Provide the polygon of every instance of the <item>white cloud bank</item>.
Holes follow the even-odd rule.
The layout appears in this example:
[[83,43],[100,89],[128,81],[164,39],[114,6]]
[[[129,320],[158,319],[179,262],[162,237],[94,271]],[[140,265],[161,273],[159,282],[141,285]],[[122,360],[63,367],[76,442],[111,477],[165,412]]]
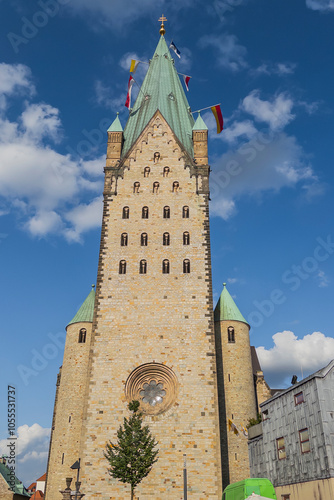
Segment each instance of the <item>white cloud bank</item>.
[[311,9],[313,10],[324,11],[334,11],[334,0],[306,0],[306,6]]
[[[31,72],[27,66],[0,64],[0,158],[0,213],[4,213],[10,209],[18,214],[22,225],[32,236],[43,237],[49,234],[61,234],[70,241],[80,241],[82,233],[100,225],[102,210],[102,200],[96,196],[102,191],[102,181],[104,157],[85,160],[58,153],[54,146],[62,141],[62,127],[59,110],[46,103],[34,103],[29,101],[35,91],[31,82]],[[22,105],[23,110],[13,122],[6,117],[7,104],[14,99]],[[84,205],[79,202],[83,196],[87,200]],[[90,144],[93,157],[95,144]],[[23,96],[26,100],[21,102]]]
[[234,72],[240,71],[248,66],[245,58],[247,51],[245,47],[239,44],[236,35],[222,34],[220,35],[205,35],[200,38],[198,44],[201,49],[207,49],[213,47],[216,52],[218,65],[224,68]]
[[273,337],[274,346],[268,350],[262,346],[256,349],[260,364],[266,379],[271,387],[281,387],[289,385],[292,375],[296,374],[301,381],[303,371],[303,378],[326,366],[334,357],[334,338],[325,336],[322,332],[314,332],[305,336],[300,339],[291,331],[277,332]]
[[[16,453],[16,474],[19,480],[23,482],[27,488],[29,485],[46,472],[50,435],[51,429],[42,427],[36,423],[30,426],[26,424],[17,428]],[[0,454],[8,455],[8,439],[4,439],[0,441]]]

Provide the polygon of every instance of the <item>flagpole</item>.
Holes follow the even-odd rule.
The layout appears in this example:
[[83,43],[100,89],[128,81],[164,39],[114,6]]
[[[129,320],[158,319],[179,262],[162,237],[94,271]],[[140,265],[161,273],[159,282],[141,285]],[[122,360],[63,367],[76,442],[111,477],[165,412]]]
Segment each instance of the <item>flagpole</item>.
[[220,103],[215,105],[214,105],[203,108],[200,109],[195,111],[191,112],[193,114],[197,112],[200,112],[207,109],[211,109],[211,108],[222,104]]

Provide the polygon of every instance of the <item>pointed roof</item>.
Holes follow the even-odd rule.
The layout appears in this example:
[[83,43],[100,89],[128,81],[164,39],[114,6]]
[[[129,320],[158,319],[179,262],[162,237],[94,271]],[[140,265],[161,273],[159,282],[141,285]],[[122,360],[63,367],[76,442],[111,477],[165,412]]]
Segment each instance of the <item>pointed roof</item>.
[[205,123],[200,114],[199,112],[195,123],[193,127],[193,130],[208,130],[208,128]]
[[124,132],[124,142],[122,154],[124,156],[130,149],[149,122],[157,110],[159,110],[179,140],[191,156],[193,156],[192,131],[194,123],[194,119],[191,113],[189,105],[174,65],[174,61],[167,46],[164,36],[161,36],[155,52],[150,62],[149,67],[134,105],[130,112],[129,117]]
[[93,317],[95,298],[95,285],[92,285],[92,289],[74,317],[69,323],[67,326],[71,325],[72,324],[82,322],[91,322],[93,321]]
[[233,320],[243,322],[248,324],[238,308],[226,287],[226,283],[223,283],[223,290],[216,306],[214,313],[214,321]]
[[123,129],[121,123],[119,119],[119,114],[117,111],[117,115],[115,119],[108,129],[108,132],[123,132]]

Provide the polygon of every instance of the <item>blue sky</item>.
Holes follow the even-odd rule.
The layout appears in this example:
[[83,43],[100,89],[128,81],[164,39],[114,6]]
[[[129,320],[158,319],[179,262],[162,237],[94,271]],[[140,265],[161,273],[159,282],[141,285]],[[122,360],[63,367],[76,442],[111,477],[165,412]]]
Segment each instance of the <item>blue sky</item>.
[[[159,40],[159,16],[166,14],[166,42],[174,41],[182,55],[175,63],[179,72],[192,76],[187,97],[193,110],[221,102],[226,128],[218,137],[211,111],[201,114],[208,126],[211,175],[211,230],[214,294],[217,301],[224,281],[251,327],[251,343],[257,347],[266,378],[273,387],[286,386],[295,372],[300,378],[322,367],[334,357],[332,300],[334,259],[333,202],[333,101],[334,0],[218,0],[206,2],[183,0],[177,2],[114,0],[52,0],[46,1],[0,0],[0,231],[2,328],[1,345],[1,381],[0,452],[5,452],[7,384],[17,387],[17,422],[19,438],[18,475],[28,484],[45,471],[48,437],[51,424],[57,371],[62,362],[64,329],[95,283],[100,239],[101,197],[106,147],[106,130],[118,110],[124,127],[128,113],[124,105],[131,58],[149,61]],[[141,83],[147,66],[141,64],[135,77]]]

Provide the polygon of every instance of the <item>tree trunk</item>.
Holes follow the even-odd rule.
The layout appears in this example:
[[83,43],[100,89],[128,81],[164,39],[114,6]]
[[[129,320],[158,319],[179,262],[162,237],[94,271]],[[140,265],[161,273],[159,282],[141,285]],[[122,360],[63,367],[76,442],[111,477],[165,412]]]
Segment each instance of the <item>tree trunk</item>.
[[131,486],[131,500],[133,500],[134,494],[134,490],[132,484]]

